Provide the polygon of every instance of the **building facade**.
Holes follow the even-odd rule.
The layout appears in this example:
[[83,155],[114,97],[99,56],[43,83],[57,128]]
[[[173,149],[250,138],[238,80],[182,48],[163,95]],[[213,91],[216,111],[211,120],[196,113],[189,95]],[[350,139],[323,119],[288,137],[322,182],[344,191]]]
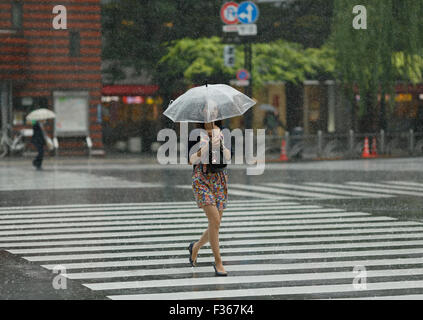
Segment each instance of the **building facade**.
[[4,134],[10,126],[18,130],[29,125],[25,120],[27,114],[36,108],[48,108],[56,113],[56,121],[50,121],[46,127],[50,136],[56,137],[59,144],[59,154],[86,155],[90,146],[93,154],[103,154],[102,130],[100,116],[102,83],[101,78],[101,13],[100,0],[60,0],[60,7],[58,1],[44,0],[0,0],[0,60],[1,126]]

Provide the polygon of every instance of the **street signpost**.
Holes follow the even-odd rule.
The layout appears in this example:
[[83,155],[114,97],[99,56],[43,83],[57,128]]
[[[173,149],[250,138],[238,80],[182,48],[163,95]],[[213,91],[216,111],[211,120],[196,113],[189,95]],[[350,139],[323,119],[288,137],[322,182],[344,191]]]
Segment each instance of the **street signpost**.
[[227,2],[221,7],[220,14],[222,21],[226,24],[234,24],[238,23],[238,20],[237,13],[239,5],[237,3],[233,2]]
[[251,24],[258,20],[259,12],[258,8],[253,2],[249,1],[245,1],[240,4],[238,8],[237,15],[239,22],[243,23],[244,24]]
[[224,48],[224,65],[228,67],[233,67],[235,63],[235,47],[232,45],[225,45]]
[[234,79],[230,80],[230,84],[233,85],[241,87],[247,87],[250,85],[250,81],[249,80],[251,76],[247,69],[239,69],[236,75],[236,79]]
[[237,25],[225,25],[222,27],[222,31],[227,33],[232,32],[236,32],[241,36],[253,36],[257,35],[257,25],[255,24],[241,24]]
[[238,34],[241,36],[253,36],[257,35],[257,25],[255,24],[240,24],[242,25],[238,25]]
[[257,7],[254,3],[249,1],[245,1],[239,5],[234,2],[228,2],[224,4],[221,8],[220,14],[222,21],[226,24],[222,27],[223,32],[237,32],[241,36],[253,36],[257,35],[257,25],[253,23],[258,20],[259,11]]
[[[237,79],[230,80],[230,85],[241,86],[245,86],[245,95],[252,96],[252,79],[250,73],[246,70],[252,70],[252,51],[251,44],[257,34],[257,26],[255,23],[259,16],[259,11],[257,5],[250,1],[245,1],[238,4],[232,1],[224,4],[221,8],[220,15],[222,20],[225,24],[222,29],[225,34],[223,41],[225,43],[239,43],[244,45],[244,61],[245,69],[237,71]],[[252,128],[252,114],[250,109],[245,115],[245,128]],[[230,63],[230,59],[225,56],[224,60],[227,67]]]
[[236,78],[239,80],[246,80],[250,79],[250,73],[245,69],[241,69],[237,71]]
[[222,28],[223,32],[238,32],[238,25],[234,25],[232,24],[230,25],[224,25]]
[[248,80],[241,80],[233,79],[231,80],[230,81],[230,85],[241,87],[248,87],[250,85],[250,81]]

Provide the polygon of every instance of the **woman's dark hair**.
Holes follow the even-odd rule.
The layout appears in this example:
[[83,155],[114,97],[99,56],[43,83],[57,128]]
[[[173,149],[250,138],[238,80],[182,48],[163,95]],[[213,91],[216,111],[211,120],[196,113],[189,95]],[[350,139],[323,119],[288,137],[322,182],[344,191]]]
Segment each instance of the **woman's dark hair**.
[[[219,121],[214,121],[214,124],[220,128],[221,130],[222,128],[222,124],[223,126],[222,120],[217,120]],[[205,129],[205,124],[203,123],[197,123],[196,126],[196,128]]]

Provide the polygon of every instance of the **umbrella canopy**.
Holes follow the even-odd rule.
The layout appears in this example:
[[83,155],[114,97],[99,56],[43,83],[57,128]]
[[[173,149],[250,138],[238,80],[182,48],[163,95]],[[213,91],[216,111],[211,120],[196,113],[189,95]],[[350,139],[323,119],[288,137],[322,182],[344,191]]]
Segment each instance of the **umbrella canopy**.
[[276,111],[276,108],[273,106],[269,104],[262,104],[261,106],[260,104],[260,109],[266,111],[274,111],[272,112]]
[[55,113],[48,109],[43,108],[32,111],[26,116],[27,121],[35,121],[51,119],[55,118]]
[[175,122],[185,122],[208,123],[241,115],[245,113],[251,107],[257,103],[244,94],[235,89],[230,86],[223,84],[216,84],[212,85],[208,85],[192,88],[171,103],[163,114]]

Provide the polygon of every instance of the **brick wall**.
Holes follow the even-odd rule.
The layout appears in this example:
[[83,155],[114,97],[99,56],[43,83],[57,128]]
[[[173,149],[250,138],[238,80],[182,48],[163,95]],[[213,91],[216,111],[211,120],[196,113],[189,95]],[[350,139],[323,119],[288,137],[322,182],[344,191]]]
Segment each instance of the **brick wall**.
[[[49,108],[53,109],[53,91],[84,91],[89,92],[89,115],[90,133],[93,143],[93,149],[103,150],[101,125],[97,123],[97,105],[101,103],[101,13],[100,0],[63,0],[59,1],[43,0],[28,0],[22,1],[0,0],[0,36],[2,44],[0,44],[0,79],[8,79],[13,81],[13,95],[18,98],[27,97],[47,99]],[[59,139],[60,149],[63,153],[71,153],[80,154],[87,151],[84,139]],[[55,30],[52,23],[55,16],[52,9],[57,5],[64,5],[67,10],[67,30]],[[20,2],[22,6],[22,28],[14,31],[12,23],[12,2]],[[79,55],[71,56],[70,51],[70,32],[79,32],[80,44]],[[9,44],[4,45],[6,37]]]

